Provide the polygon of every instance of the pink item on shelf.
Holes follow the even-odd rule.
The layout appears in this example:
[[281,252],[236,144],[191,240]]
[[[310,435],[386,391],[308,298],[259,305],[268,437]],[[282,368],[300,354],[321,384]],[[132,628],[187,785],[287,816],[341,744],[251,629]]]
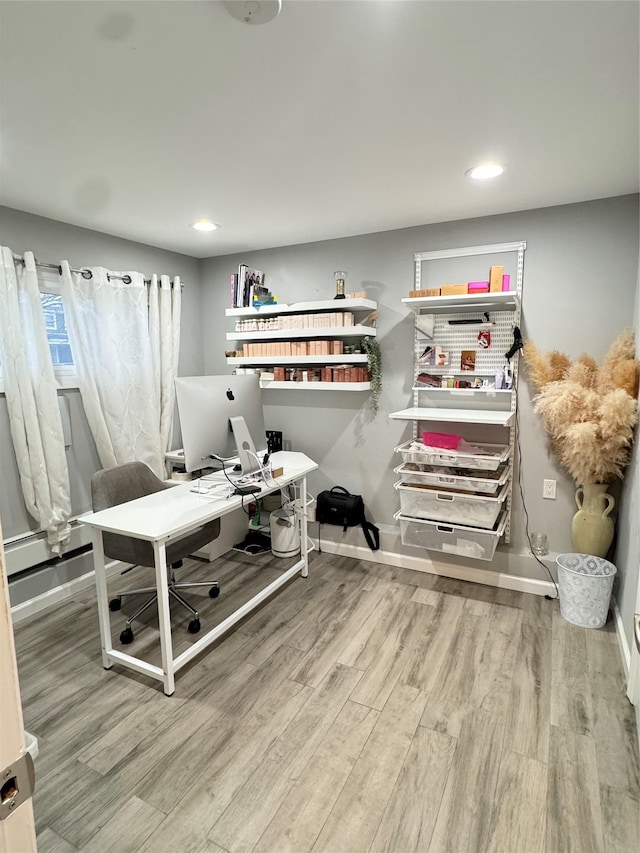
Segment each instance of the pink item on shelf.
[[456,450],[461,442],[462,437],[458,435],[446,434],[430,432],[423,432],[422,435],[423,445],[449,450]]
[[489,281],[475,281],[468,283],[468,293],[489,292]]
[[502,291],[505,292],[509,292],[510,290],[510,275],[508,274],[504,274],[502,278]]

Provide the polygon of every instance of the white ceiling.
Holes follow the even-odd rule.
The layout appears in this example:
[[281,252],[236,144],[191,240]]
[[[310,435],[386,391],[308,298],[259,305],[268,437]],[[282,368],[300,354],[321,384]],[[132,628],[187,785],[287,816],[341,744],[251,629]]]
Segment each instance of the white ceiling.
[[[221,2],[89,2],[22,2],[0,2],[0,204],[58,220],[199,257],[312,241],[638,192],[639,49],[638,2],[435,2],[415,0],[284,0],[280,15],[268,25],[248,26],[231,17]],[[465,169],[486,159],[507,162],[509,171],[494,182],[478,184],[465,177]],[[215,235],[198,234],[188,224],[207,217],[223,226]]]

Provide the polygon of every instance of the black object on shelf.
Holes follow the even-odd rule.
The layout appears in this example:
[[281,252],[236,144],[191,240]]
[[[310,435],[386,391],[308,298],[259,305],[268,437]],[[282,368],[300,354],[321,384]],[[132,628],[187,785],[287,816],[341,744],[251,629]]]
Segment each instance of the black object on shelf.
[[240,551],[249,555],[255,555],[266,552],[271,550],[271,540],[269,536],[259,531],[249,531],[243,541],[233,546],[233,550]]

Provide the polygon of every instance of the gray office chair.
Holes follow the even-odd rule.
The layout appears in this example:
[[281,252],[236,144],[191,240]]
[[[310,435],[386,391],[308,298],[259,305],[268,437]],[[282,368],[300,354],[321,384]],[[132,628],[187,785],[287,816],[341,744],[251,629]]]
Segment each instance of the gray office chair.
[[[130,501],[172,487],[158,478],[147,465],[141,462],[131,462],[109,469],[101,469],[93,475],[91,482],[93,511],[98,511]],[[188,627],[190,633],[198,633],[201,627],[198,612],[177,590],[195,587],[210,587],[209,595],[212,599],[218,597],[220,589],[218,582],[186,583],[176,583],[174,569],[182,566],[182,559],[217,538],[220,532],[220,520],[216,519],[167,546],[168,589],[169,595],[189,611],[194,616]],[[103,538],[105,556],[138,566],[155,567],[153,547],[150,542],[104,531]],[[150,596],[128,619],[120,637],[122,644],[132,643],[134,636],[130,623],[157,601],[157,588],[153,587],[123,591],[108,603],[112,611],[120,610],[123,596],[146,594]]]

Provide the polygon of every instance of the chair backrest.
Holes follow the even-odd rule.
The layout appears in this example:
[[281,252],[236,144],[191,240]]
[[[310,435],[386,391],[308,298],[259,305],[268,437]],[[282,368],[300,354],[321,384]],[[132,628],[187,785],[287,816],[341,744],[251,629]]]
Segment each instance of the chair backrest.
[[145,463],[136,461],[130,463],[126,463],[113,468],[99,470],[93,476],[91,480],[92,504],[93,510],[97,511],[121,504],[159,491],[169,487],[159,479]]
[[[94,512],[105,509],[172,487],[159,479],[145,463],[135,461],[109,469],[103,469],[96,472],[91,479],[92,504]],[[154,564],[152,547],[150,543],[121,535],[105,532],[103,536],[104,554],[110,558],[129,563],[150,566]]]

